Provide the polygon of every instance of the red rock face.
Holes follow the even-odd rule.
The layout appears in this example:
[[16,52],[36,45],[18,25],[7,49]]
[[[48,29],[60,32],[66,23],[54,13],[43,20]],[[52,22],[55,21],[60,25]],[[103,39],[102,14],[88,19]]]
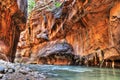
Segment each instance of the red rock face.
[[[31,12],[30,21],[28,28],[26,30],[27,34],[25,34],[21,35],[25,37],[23,41],[21,41],[23,38],[20,39],[20,43],[18,44],[22,45],[23,43],[23,46],[18,46],[18,51],[23,51],[16,54],[22,54],[20,53],[28,54],[28,50],[31,55],[39,56],[38,55],[40,50],[45,47],[49,42],[50,46],[51,46],[53,42],[59,42],[62,40],[67,43],[73,46],[74,55],[79,55],[82,59],[83,57],[83,64],[87,65],[91,63],[96,66],[101,65],[101,61],[108,60],[115,60],[117,59],[114,57],[120,57],[119,51],[120,49],[120,39],[119,14],[115,15],[111,13],[113,12],[117,13],[120,10],[115,8],[117,2],[112,0],[93,0],[91,1],[87,0],[83,1],[77,0],[73,0],[62,2],[60,3],[63,4],[59,7],[55,8],[53,1],[49,3],[49,0],[48,1],[48,3],[42,3],[43,7],[38,7],[40,4],[40,0],[35,4],[37,5],[33,11]],[[111,20],[111,17],[116,18],[115,20]],[[60,64],[61,64],[60,60],[58,60]],[[55,63],[58,64],[58,62]]]
[[20,8],[18,8],[18,5],[16,0],[6,0],[8,1],[4,0],[0,0],[0,52],[1,54],[5,54],[5,57],[6,55],[9,61],[13,61],[15,57],[15,55],[16,49],[20,34],[21,31],[24,30],[25,26],[26,20],[25,16]]

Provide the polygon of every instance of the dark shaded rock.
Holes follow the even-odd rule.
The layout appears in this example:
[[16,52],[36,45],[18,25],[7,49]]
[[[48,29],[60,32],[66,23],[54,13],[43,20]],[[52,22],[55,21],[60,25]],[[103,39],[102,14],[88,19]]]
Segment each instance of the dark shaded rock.
[[38,52],[38,56],[42,57],[46,56],[44,57],[51,55],[55,53],[58,54],[56,53],[60,54],[58,53],[69,54],[73,54],[73,49],[71,45],[65,42],[60,42],[62,43],[57,42],[59,43],[52,43],[54,44],[50,43],[49,45],[49,43],[45,46]]

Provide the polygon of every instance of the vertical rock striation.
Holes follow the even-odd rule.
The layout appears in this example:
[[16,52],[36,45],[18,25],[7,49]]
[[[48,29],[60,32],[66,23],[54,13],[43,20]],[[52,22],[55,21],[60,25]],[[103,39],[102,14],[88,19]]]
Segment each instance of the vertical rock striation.
[[[120,67],[117,62],[120,60],[120,41],[119,12],[120,11],[118,7],[120,6],[119,4],[120,2],[116,0],[64,0],[55,0],[59,2],[55,2],[52,0],[47,0],[47,2],[41,1],[42,0],[37,0],[36,5],[34,9],[31,13],[30,18],[28,25],[26,29],[21,36],[17,51],[17,57],[23,57],[23,61],[27,56],[28,60],[30,57],[30,61],[35,60],[36,62],[40,62],[39,58],[42,56],[42,52],[43,50],[45,55],[48,51],[52,51],[56,48],[51,48],[52,45],[59,42],[66,43],[72,46],[73,51],[69,53],[72,54],[79,56],[79,62],[76,58],[76,56],[72,56],[72,60],[74,60],[80,64],[94,66],[105,66],[109,65],[110,66],[114,66],[111,64],[115,61],[114,67],[115,66],[116,62],[118,67]],[[56,55],[59,53],[55,54],[55,50],[52,54]],[[56,6],[56,3],[59,3],[59,6]],[[59,54],[61,54],[62,50],[61,51],[60,49]],[[46,51],[46,47],[47,45],[48,49]],[[49,55],[48,55],[44,57],[46,58],[47,56],[47,59]],[[61,63],[60,60],[59,63]]]
[[[19,4],[18,6],[17,2],[17,0],[0,0],[0,52],[1,58],[5,58],[3,59],[11,61],[13,62],[15,57],[15,55],[17,44],[19,40],[20,32],[24,30],[25,28],[26,21],[27,17],[27,0],[19,0],[18,1],[22,1],[22,2],[18,2]],[[23,1],[25,4],[23,5]],[[22,4],[22,8],[21,6]]]

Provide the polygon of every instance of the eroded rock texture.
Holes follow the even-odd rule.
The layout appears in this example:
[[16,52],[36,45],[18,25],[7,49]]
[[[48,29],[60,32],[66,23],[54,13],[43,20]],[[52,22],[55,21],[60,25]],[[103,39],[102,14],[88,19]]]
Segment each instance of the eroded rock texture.
[[[23,1],[23,2],[19,2],[18,1],[19,5],[17,4],[17,0],[4,0],[0,0],[0,56],[1,54],[0,58],[1,58],[5,60],[13,61],[15,57],[15,55],[17,44],[19,40],[20,32],[24,30],[25,29],[25,25],[27,16],[26,17],[27,12],[24,11],[27,11],[27,1],[28,0],[20,0]],[[23,4],[24,1],[26,4],[23,5]],[[19,7],[22,5],[23,8]],[[19,1],[21,1],[19,0],[18,0]]]
[[[45,56],[49,51],[53,51],[52,54],[57,55],[56,48],[55,49],[54,45],[52,49],[52,44],[61,42],[66,43],[72,46],[73,51],[69,53],[72,54],[77,55],[80,57],[80,61],[78,61],[80,64],[97,66],[101,66],[106,65],[113,66],[115,65],[114,61],[115,61],[119,62],[120,58],[120,23],[119,19],[120,13],[119,15],[120,10],[119,6],[120,2],[116,0],[55,0],[59,2],[60,6],[55,6],[55,5],[54,1],[50,0],[45,1],[47,2],[40,1],[42,0],[37,0],[36,5],[30,16],[30,20],[26,29],[21,35],[20,41],[18,46],[17,57],[23,57],[22,61],[26,61],[26,59],[34,60],[39,63],[41,61],[40,58],[43,50]],[[54,63],[56,62],[61,64],[62,61],[57,62],[57,60],[55,60]],[[62,56],[64,56],[68,50],[66,50],[65,54],[62,54]],[[71,62],[70,59],[67,63]],[[61,54],[61,50],[58,54]],[[44,58],[51,55],[51,52],[50,55],[48,55]],[[47,61],[43,61],[47,63],[49,62]],[[120,67],[120,66],[118,64],[116,65]],[[48,48],[46,48],[47,45]],[[35,59],[30,59],[33,58]],[[106,63],[109,62],[111,63]]]

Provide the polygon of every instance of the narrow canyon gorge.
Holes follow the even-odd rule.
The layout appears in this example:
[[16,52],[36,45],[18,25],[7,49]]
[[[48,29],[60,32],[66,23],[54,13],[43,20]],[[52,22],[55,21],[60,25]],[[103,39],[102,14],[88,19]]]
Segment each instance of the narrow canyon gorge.
[[0,0],[0,58],[7,61],[25,63],[32,64],[36,64],[69,65],[83,65],[88,66],[107,67],[111,67],[120,68],[120,1],[118,0],[35,0],[35,6],[29,14],[27,17],[27,0]]

